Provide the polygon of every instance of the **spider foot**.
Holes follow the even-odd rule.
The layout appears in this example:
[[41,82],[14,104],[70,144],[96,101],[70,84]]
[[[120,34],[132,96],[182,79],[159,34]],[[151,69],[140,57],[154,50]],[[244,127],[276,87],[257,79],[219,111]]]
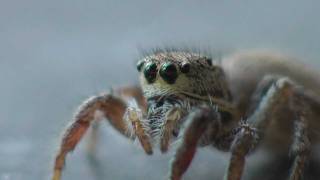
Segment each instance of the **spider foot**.
[[227,180],[239,180],[241,179],[245,163],[245,159],[246,155],[250,153],[253,149],[254,150],[258,143],[258,140],[257,129],[251,127],[249,124],[242,122],[239,127],[238,132],[236,135],[232,145],[231,148],[232,153],[231,158],[226,175],[224,179]]
[[245,122],[241,122],[239,128],[238,132],[231,147],[232,151],[235,152],[242,153],[240,154],[246,155],[252,151],[257,146],[259,138],[257,129],[252,127],[248,124]]

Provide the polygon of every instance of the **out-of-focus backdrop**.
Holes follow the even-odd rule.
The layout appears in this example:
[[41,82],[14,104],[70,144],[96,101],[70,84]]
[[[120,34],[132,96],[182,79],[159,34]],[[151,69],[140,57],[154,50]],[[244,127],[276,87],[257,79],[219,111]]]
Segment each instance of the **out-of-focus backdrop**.
[[[146,49],[158,46],[181,44],[196,47],[209,47],[215,49],[241,49],[260,48],[273,49],[302,59],[305,63],[319,67],[320,45],[319,1],[315,0],[270,0],[266,1],[246,0],[235,1],[221,0],[208,1],[176,0],[151,1],[83,0],[74,1],[58,0],[53,1],[43,0],[1,0],[0,6],[0,180],[39,180],[48,179],[52,168],[52,160],[61,131],[71,118],[75,108],[86,98],[117,85],[137,83],[137,73],[135,69],[135,61],[138,56],[138,48]],[[85,157],[84,140],[68,159],[64,179],[91,179],[95,180],[108,179],[118,180],[127,179],[164,179],[168,168],[168,162],[172,153],[162,156],[157,152],[155,156],[147,157],[139,146],[133,145],[104,123],[97,156],[101,159],[97,162],[92,162]],[[216,177],[221,179],[228,155],[208,149],[199,150],[194,163],[186,175],[186,179],[210,179]]]

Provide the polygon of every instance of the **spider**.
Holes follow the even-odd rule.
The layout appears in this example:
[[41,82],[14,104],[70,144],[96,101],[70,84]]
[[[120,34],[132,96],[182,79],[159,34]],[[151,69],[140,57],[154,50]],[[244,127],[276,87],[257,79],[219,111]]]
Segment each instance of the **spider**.
[[178,142],[173,159],[170,164],[168,179],[173,180],[180,180],[190,165],[198,147],[211,146],[223,151],[227,151],[231,153],[224,179],[229,180],[240,180],[243,174],[246,157],[262,143],[274,152],[286,152],[294,158],[291,169],[288,174],[289,180],[298,180],[303,178],[303,172],[305,165],[310,157],[312,146],[317,143],[320,138],[319,134],[320,122],[317,118],[320,112],[320,85],[319,76],[316,71],[299,63],[295,63],[289,58],[283,55],[260,52],[248,52],[236,53],[220,61],[214,60],[209,56],[185,50],[157,50],[144,56],[136,65],[139,72],[141,87],[130,86],[117,89],[110,93],[105,93],[90,98],[83,103],[75,114],[73,121],[64,133],[60,147],[55,159],[54,170],[52,180],[60,180],[67,154],[74,149],[92,123],[96,122],[103,117],[97,115],[97,111],[104,116],[115,129],[131,140],[138,139],[146,154],[151,155],[153,151],[153,147],[158,146],[163,153],[167,152],[172,142]]

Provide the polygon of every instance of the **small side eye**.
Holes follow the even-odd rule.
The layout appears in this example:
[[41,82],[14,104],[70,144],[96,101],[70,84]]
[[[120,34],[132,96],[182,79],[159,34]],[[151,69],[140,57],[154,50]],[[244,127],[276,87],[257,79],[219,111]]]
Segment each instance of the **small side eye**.
[[180,68],[180,71],[183,73],[188,73],[190,70],[190,64],[188,63],[183,63]]
[[139,60],[141,61],[138,61],[137,65],[137,69],[140,73],[145,62],[143,60]]
[[208,65],[212,66],[212,59],[210,58],[206,58],[206,61]]

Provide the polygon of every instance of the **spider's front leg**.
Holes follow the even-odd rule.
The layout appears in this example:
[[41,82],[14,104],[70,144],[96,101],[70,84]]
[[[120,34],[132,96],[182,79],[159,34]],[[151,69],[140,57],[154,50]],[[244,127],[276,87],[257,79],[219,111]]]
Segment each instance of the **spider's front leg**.
[[152,146],[150,142],[150,138],[148,134],[146,132],[146,127],[141,120],[143,119],[143,115],[140,109],[137,105],[135,100],[131,99],[130,101],[129,99],[129,106],[127,109],[125,116],[125,118],[131,122],[133,129],[140,142],[140,143],[147,154],[150,155],[153,153]]
[[61,180],[61,173],[65,163],[66,155],[74,149],[85,133],[93,122],[97,122],[99,119],[96,115],[97,110],[98,111],[102,112],[103,116],[107,118],[112,126],[122,134],[129,138],[132,138],[132,132],[131,132],[127,122],[122,119],[127,109],[127,104],[126,99],[129,97],[136,99],[141,107],[144,108],[145,103],[142,97],[139,92],[138,88],[125,88],[115,92],[120,96],[116,96],[112,94],[104,94],[90,98],[81,105],[78,111],[75,115],[72,123],[68,126],[63,135],[61,143],[57,154],[55,159],[54,170],[52,180]]
[[[256,147],[257,143],[262,140],[263,136],[270,124],[274,114],[281,106],[286,105],[290,107],[291,111],[294,115],[295,119],[282,119],[285,121],[291,121],[294,125],[294,131],[292,149],[295,159],[290,176],[290,180],[298,180],[302,178],[302,174],[305,162],[309,152],[310,144],[307,133],[307,126],[306,113],[308,109],[306,102],[307,99],[311,100],[305,92],[295,83],[287,78],[273,76],[269,76],[264,78],[258,87],[256,94],[259,98],[259,103],[254,111],[247,121],[247,123],[235,137],[233,145],[231,149],[232,153],[227,173],[224,179],[231,180],[240,180],[242,175],[245,163],[245,156]],[[318,103],[317,101],[312,103]]]
[[207,128],[213,128],[216,133],[219,130],[221,125],[220,121],[220,117],[218,113],[214,108],[208,107],[201,107],[192,112],[187,116],[186,125],[185,129],[182,133],[182,138],[171,163],[169,178],[171,180],[180,180],[185,172],[189,166],[195,154],[198,143],[204,132],[206,132]]

